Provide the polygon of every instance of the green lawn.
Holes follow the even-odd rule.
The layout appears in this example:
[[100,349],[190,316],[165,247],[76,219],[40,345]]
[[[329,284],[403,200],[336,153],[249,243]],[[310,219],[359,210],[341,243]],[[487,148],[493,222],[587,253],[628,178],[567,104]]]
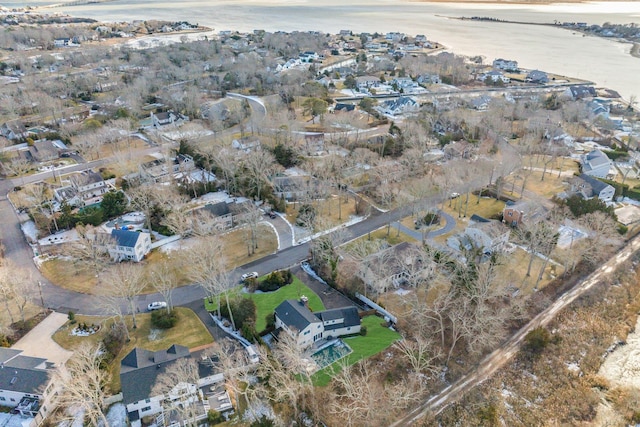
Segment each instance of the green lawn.
[[[368,335],[343,338],[343,341],[350,346],[353,351],[346,358],[347,364],[352,365],[361,360],[372,356],[382,351],[401,338],[400,334],[382,325],[383,320],[376,316],[368,316],[362,319],[362,326],[366,326]],[[326,386],[330,381],[333,375],[337,374],[340,370],[340,363],[335,363],[314,374],[312,378],[315,385],[320,386]]]
[[[273,292],[248,294],[249,293],[241,293],[241,286],[235,288],[229,291],[230,295],[235,294],[240,294],[244,297],[253,299],[257,307],[256,320],[256,331],[260,332],[264,330],[266,326],[266,319],[267,314],[273,313],[276,307],[282,302],[288,299],[298,299],[302,294],[309,298],[309,306],[312,311],[321,311],[325,308],[321,300],[317,294],[300,281],[301,280],[294,276],[293,282]],[[207,310],[212,312],[217,309],[217,304],[216,300],[212,305],[206,297],[204,303]]]

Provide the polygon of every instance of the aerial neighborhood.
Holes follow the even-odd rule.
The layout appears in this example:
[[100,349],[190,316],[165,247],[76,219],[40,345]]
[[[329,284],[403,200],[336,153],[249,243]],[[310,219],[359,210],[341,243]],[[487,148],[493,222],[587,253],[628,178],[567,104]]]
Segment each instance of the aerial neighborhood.
[[[65,16],[2,10],[5,49],[1,58],[0,207],[2,214],[0,285],[6,310],[0,321],[0,425],[183,426],[337,426],[414,425],[407,414],[462,381],[525,327],[515,350],[500,363],[500,374],[477,387],[480,397],[456,395],[442,408],[424,406],[425,425],[530,425],[531,419],[569,426],[593,421],[600,401],[616,399],[622,426],[640,420],[625,394],[598,374],[600,364],[633,327],[637,313],[637,236],[640,220],[640,113],[615,91],[548,70],[524,69],[514,59],[459,56],[426,34],[325,32],[215,31],[186,22],[142,21],[106,23],[80,19],[72,25],[58,24]],[[531,326],[553,304],[569,304],[578,297],[571,289],[586,293],[582,302]],[[514,372],[540,383],[533,393]],[[563,409],[580,401],[584,405],[570,413]],[[596,331],[591,339],[580,334],[589,327]],[[529,417],[516,421],[516,409]]]

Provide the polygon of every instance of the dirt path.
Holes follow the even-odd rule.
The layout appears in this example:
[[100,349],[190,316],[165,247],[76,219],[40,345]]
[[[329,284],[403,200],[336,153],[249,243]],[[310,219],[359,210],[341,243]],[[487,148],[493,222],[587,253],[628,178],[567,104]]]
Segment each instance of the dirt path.
[[[439,393],[431,397],[416,408],[410,411],[402,418],[393,423],[390,427],[403,426],[413,426],[428,413],[438,414],[450,404],[456,401],[468,391],[490,377],[509,361],[518,351],[525,337],[532,329],[549,324],[559,311],[563,309],[588,290],[599,283],[614,271],[640,249],[640,236],[633,239],[598,269],[561,296],[540,313],[510,338],[499,348],[495,350],[481,361],[476,370],[462,377]],[[638,362],[633,365],[638,366]]]

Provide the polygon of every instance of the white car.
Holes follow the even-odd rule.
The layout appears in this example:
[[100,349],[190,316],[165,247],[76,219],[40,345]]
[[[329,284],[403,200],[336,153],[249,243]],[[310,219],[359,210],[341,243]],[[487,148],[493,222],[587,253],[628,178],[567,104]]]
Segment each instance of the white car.
[[167,307],[167,303],[162,301],[156,301],[158,302],[153,302],[148,305],[147,308],[148,311],[152,311],[162,309]]
[[244,282],[248,280],[249,279],[257,279],[258,277],[258,273],[256,272],[249,272],[251,273],[246,273],[241,276],[241,282]]

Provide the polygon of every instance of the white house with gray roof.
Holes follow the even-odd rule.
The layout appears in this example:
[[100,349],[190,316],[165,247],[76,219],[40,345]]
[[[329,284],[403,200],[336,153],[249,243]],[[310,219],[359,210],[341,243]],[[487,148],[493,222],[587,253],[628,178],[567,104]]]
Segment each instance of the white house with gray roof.
[[356,334],[360,332],[361,326],[360,318],[356,307],[352,306],[313,313],[308,307],[307,300],[304,296],[299,300],[287,300],[281,303],[275,310],[275,327],[281,329],[290,335],[296,337],[298,344],[303,348],[309,347],[318,341],[335,338],[346,335]]
[[52,405],[47,409],[48,401],[55,391],[54,385],[51,381],[51,376],[55,368],[54,364],[43,358],[33,357],[23,355],[21,350],[5,348],[0,348],[0,406],[10,407],[25,418],[26,426],[33,427],[41,424],[52,409]]
[[[142,417],[154,416],[163,413],[162,403],[168,399],[173,400],[178,400],[171,392],[168,396],[162,394],[154,395],[152,391],[159,376],[167,371],[170,366],[180,359],[193,357],[188,348],[180,345],[173,345],[166,350],[152,351],[139,348],[135,348],[121,360],[120,377],[123,400],[130,423],[134,427],[140,427]],[[179,399],[180,403],[189,402],[196,404],[206,398],[211,385],[222,383],[224,379],[224,374],[215,372],[210,364],[199,361],[198,366],[199,379],[197,384],[175,384],[181,393],[188,392],[193,396],[185,400],[183,396]],[[206,418],[204,409],[197,419]],[[219,408],[223,410],[232,408],[229,403],[228,407]]]
[[582,168],[582,173],[586,175],[601,178],[606,178],[609,174],[612,167],[612,162],[605,153],[600,150],[596,149],[581,157]]
[[136,262],[140,262],[151,250],[151,241],[149,233],[118,229],[112,229],[111,235],[115,242],[108,249],[110,255],[113,260],[117,262],[127,260]]
[[611,203],[615,194],[615,189],[614,187],[591,176],[582,173],[580,176],[575,178],[571,181],[572,189],[576,193],[580,194],[585,199],[589,199],[596,197],[600,200],[606,203]]

